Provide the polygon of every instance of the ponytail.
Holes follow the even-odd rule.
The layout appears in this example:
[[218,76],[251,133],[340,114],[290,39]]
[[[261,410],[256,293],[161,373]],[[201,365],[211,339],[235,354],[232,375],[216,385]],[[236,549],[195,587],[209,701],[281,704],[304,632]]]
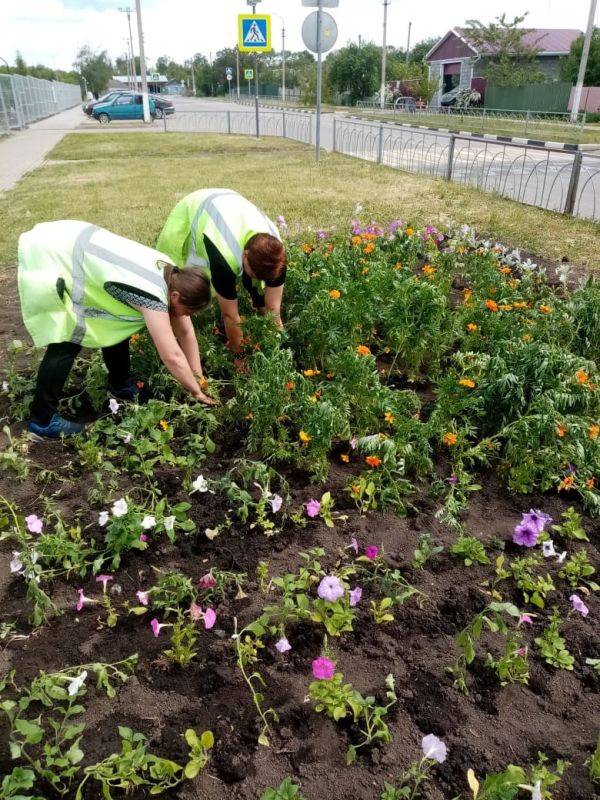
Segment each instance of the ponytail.
[[159,266],[163,266],[163,273],[169,294],[175,291],[179,293],[181,303],[192,313],[200,312],[209,305],[211,297],[210,283],[201,269],[196,267],[187,267],[183,269],[165,262],[159,262]]

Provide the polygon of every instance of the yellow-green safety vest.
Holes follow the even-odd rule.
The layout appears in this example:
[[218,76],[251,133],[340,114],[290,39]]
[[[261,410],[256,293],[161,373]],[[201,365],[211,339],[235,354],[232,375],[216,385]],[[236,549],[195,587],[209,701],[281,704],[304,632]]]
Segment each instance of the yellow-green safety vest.
[[144,319],[141,313],[111,296],[105,289],[107,283],[117,283],[133,290],[139,290],[168,305],[168,291],[161,262],[169,261],[167,256],[153,249],[86,222],[71,220],[40,223],[20,236],[18,251],[18,285],[24,324],[36,346],[41,347],[52,343],[71,342],[92,348],[107,347],[122,341],[144,327]]
[[281,240],[279,232],[275,224],[251,202],[235,191],[227,189],[203,189],[185,196],[172,210],[157,241],[157,248],[168,255],[174,264],[180,267],[196,266],[204,269],[210,280],[209,261],[204,242],[205,235],[219,251],[237,278],[241,277],[243,270],[243,252],[250,238],[259,233],[267,233]]

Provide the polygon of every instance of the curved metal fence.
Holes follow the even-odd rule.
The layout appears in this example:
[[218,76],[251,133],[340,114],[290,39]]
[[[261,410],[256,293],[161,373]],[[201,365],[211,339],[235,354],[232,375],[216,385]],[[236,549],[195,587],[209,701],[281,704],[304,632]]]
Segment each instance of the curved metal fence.
[[284,137],[307,143],[312,143],[312,114],[305,112],[288,111],[287,109],[273,110],[261,108],[258,117],[254,111],[213,110],[209,111],[179,110],[173,115],[164,118],[165,131],[174,132],[194,132],[259,135]]
[[378,123],[336,118],[334,122],[334,151],[400,169],[454,181],[544,209],[568,213],[594,220],[600,220],[600,157],[581,151],[521,144]]
[[26,76],[11,74],[0,74],[0,132],[8,132],[15,129],[20,129],[29,124],[75,106],[82,102],[80,85],[47,80]]

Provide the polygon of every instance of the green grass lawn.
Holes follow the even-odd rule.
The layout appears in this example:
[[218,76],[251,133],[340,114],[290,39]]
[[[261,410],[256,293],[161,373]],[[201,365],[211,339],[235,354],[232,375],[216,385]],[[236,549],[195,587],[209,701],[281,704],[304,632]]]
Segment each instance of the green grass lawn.
[[568,218],[464,187],[335,154],[324,154],[320,166],[315,166],[313,150],[305,145],[276,138],[255,139],[251,137],[173,133],[164,136],[153,133],[88,134],[78,133],[67,136],[50,154],[50,162],[29,174],[11,191],[0,197],[0,268],[15,267],[18,235],[40,221],[70,218],[83,219],[147,244],[154,244],[169,211],[182,196],[201,187],[231,187],[246,195],[273,217],[283,213],[293,233],[337,224],[346,227],[358,201],[364,206],[363,218],[387,221],[399,217],[415,225],[442,224],[449,218],[475,226],[482,235],[519,247],[546,259],[560,260],[564,255],[573,263],[589,269],[600,268],[598,237],[600,226],[591,222]]
[[542,119],[532,119],[526,125],[524,120],[514,120],[474,115],[466,115],[462,118],[455,114],[414,114],[388,111],[382,112],[375,109],[351,109],[351,113],[367,118],[443,128],[455,131],[467,131],[473,133],[482,133],[568,143],[600,143],[600,124],[585,125],[583,133],[578,126],[571,127],[564,124],[558,124]]

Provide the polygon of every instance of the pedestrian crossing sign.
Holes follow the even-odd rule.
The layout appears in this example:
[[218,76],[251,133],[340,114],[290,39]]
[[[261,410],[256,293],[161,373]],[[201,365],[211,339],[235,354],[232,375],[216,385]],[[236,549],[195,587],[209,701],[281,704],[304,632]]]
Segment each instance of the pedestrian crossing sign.
[[238,15],[238,47],[240,52],[269,52],[272,50],[271,41],[271,19],[270,15]]

